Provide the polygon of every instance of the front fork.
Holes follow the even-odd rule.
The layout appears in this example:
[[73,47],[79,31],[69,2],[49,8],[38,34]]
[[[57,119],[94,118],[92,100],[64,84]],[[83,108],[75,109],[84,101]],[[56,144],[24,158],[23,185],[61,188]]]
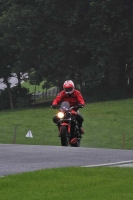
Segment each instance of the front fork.
[[62,126],[66,126],[67,127],[67,131],[69,135],[71,131],[71,121],[65,122],[63,121],[57,124],[58,125],[59,133],[61,132],[61,128]]
[[67,127],[67,131],[70,135],[70,125],[68,123],[64,122],[60,124],[60,131],[61,133],[61,128],[62,126],[66,126]]

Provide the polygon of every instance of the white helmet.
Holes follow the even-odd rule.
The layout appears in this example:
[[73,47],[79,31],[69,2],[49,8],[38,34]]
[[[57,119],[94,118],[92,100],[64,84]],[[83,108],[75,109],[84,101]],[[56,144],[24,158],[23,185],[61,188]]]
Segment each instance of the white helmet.
[[74,84],[72,80],[66,80],[63,85],[63,89],[64,89],[66,94],[72,94],[75,88]]

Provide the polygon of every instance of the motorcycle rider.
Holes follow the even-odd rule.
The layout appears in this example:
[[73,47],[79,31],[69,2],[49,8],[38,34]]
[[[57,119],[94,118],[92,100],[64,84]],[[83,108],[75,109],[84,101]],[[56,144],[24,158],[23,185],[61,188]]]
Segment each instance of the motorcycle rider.
[[[72,80],[66,80],[63,85],[63,89],[56,97],[53,101],[52,105],[53,106],[51,107],[56,109],[58,105],[59,104],[65,101],[69,102],[70,106],[70,107],[74,106],[76,107],[77,105],[77,108],[73,109],[78,112],[78,108],[83,108],[85,104],[82,94],[77,90],[75,88],[74,84]],[[82,116],[78,113],[76,117],[76,119],[78,123],[79,129],[81,134],[84,134],[84,129],[82,128],[82,124],[84,120]],[[54,116],[53,121],[55,123],[57,123],[59,119],[58,118],[57,116]]]

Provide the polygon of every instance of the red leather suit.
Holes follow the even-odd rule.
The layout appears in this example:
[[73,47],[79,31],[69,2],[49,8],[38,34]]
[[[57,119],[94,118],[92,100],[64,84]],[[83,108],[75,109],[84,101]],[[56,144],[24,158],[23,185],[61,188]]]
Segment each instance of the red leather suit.
[[85,103],[83,97],[79,91],[78,90],[74,90],[72,94],[66,94],[64,90],[62,90],[57,96],[54,100],[52,104],[53,105],[57,105],[62,102],[66,101],[70,103],[70,107],[75,106],[79,105],[77,104],[82,104],[84,107]]

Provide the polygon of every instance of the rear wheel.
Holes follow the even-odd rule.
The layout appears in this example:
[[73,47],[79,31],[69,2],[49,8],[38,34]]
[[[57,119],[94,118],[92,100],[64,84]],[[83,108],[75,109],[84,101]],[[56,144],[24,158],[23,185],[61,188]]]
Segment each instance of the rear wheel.
[[72,147],[80,147],[81,137],[81,133],[80,135],[79,129],[76,123],[75,131],[75,135],[74,133],[73,138],[77,138],[76,139],[74,144],[71,144]]
[[63,146],[68,146],[69,144],[69,139],[67,135],[67,127],[65,126],[61,126],[60,130],[61,144]]

